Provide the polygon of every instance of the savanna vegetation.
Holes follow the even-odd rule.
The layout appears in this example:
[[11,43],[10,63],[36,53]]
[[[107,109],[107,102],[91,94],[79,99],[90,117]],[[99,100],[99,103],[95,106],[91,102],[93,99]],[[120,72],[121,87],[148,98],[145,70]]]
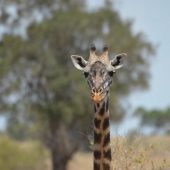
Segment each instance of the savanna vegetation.
[[[8,137],[2,137],[2,143],[5,139],[6,148],[1,146],[8,155],[4,159],[13,161],[10,165],[12,169],[41,169],[47,165],[40,165],[39,162],[45,163],[51,160],[52,164],[53,170],[65,170],[74,154],[79,149],[84,150],[88,150],[88,141],[85,134],[92,131],[93,108],[89,98],[88,89],[82,75],[78,72],[74,71],[70,58],[70,54],[80,54],[84,56],[88,56],[88,46],[94,41],[99,48],[107,42],[109,46],[111,56],[122,51],[128,53],[128,58],[124,68],[114,77],[114,81],[111,92],[111,117],[113,122],[118,122],[126,115],[125,106],[121,103],[125,102],[129,94],[136,90],[146,89],[148,87],[149,75],[149,68],[151,57],[155,52],[154,45],[148,41],[143,32],[133,33],[132,28],[133,22],[130,20],[122,20],[117,11],[112,6],[112,2],[105,0],[103,6],[93,11],[89,10],[86,1],[74,0],[67,1],[63,0],[49,0],[45,1],[39,0],[22,1],[18,0],[6,0],[0,2],[1,15],[0,18],[0,27],[3,28],[1,33],[0,54],[0,112],[7,120],[7,125],[5,133]],[[28,150],[20,142],[24,143],[30,140],[42,142],[37,145],[32,144]],[[16,157],[18,161],[12,160],[9,156]],[[46,148],[40,149],[41,144]],[[5,166],[6,170],[11,170]]]
[[[154,136],[146,137],[142,136],[134,137],[127,138],[118,136],[112,139],[112,154],[113,156],[112,165],[115,170],[169,170],[170,166],[169,152],[170,144],[170,137],[164,136]],[[4,170],[52,170],[52,164],[50,160],[50,154],[49,150],[45,147],[38,141],[32,140],[22,141],[17,141],[8,137],[4,135],[0,137],[0,168]],[[92,152],[84,152],[80,151],[76,153],[68,163],[67,168],[69,170],[83,170],[92,169]]]
[[5,170],[45,170],[50,167],[49,166],[48,162],[49,154],[48,152],[43,146],[40,142],[36,141],[32,141],[22,142],[14,140],[5,135],[4,135],[0,137],[0,169]]
[[[132,137],[128,138],[122,137],[119,136],[112,139],[112,166],[114,170],[169,170],[170,168],[169,147],[170,149],[170,137],[164,136],[152,136],[148,137],[144,136]],[[69,170],[81,170],[92,169],[92,155],[91,153],[83,152],[78,152],[69,163]]]

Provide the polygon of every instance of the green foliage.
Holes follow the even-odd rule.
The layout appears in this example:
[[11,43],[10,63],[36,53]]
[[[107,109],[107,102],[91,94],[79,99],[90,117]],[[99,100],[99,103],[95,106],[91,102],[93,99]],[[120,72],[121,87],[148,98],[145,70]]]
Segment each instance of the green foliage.
[[157,127],[166,127],[166,125],[169,125],[170,119],[170,108],[167,108],[163,110],[159,109],[145,110],[147,109],[140,107],[142,108],[138,108],[135,112],[136,115],[139,115],[142,119],[141,123],[143,124],[141,125],[153,125]]
[[46,165],[44,161],[47,157],[47,151],[45,151],[45,150],[42,145],[41,146],[38,142],[34,142],[20,143],[15,141],[5,136],[1,136],[0,139],[0,169],[5,170],[33,170],[46,169]]
[[34,125],[33,124],[34,121],[29,119],[29,117],[27,117],[24,115],[20,115],[20,116],[16,114],[12,114],[14,115],[10,115],[7,120],[8,124],[7,128],[6,129],[6,133],[8,133],[11,137],[12,138],[18,140],[23,141],[33,138],[35,138],[35,134],[37,135],[36,133],[37,129],[36,131],[36,126]]

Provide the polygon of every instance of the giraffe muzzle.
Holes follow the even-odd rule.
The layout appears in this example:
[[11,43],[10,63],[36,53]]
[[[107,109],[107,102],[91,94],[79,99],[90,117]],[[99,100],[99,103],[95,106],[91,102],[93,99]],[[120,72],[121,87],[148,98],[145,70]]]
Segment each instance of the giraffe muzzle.
[[99,88],[99,89],[92,88],[91,93],[91,97],[94,102],[97,103],[101,102],[104,98],[103,92],[103,88]]

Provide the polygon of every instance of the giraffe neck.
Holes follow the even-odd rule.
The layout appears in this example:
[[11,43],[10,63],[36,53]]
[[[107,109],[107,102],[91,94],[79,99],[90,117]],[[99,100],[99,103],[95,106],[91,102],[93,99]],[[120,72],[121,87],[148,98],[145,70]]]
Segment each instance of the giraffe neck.
[[111,156],[110,137],[110,133],[109,112],[108,108],[109,106],[109,102],[108,97],[101,103],[99,103],[95,104],[94,108],[95,112],[94,117],[94,151],[93,149],[94,162],[93,167],[94,165],[94,170],[111,170]]

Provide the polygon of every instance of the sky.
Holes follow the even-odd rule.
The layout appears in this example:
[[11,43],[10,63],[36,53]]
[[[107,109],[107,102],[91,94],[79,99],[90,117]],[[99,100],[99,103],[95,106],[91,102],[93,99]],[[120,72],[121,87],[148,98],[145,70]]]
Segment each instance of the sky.
[[[157,46],[156,50],[156,54],[151,61],[151,65],[150,69],[151,77],[149,81],[150,87],[147,91],[142,91],[133,93],[130,97],[129,101],[133,109],[138,108],[136,107],[142,106],[148,109],[156,108],[163,109],[170,106],[170,59],[169,49],[170,49],[170,2],[169,0],[141,0],[143,1],[137,0],[115,0],[114,6],[118,11],[122,18],[123,19],[131,19],[134,21],[133,26],[133,32],[137,32],[141,31],[145,33],[147,39]],[[89,1],[91,4],[91,8],[96,8],[94,7],[102,5],[102,0]]]

